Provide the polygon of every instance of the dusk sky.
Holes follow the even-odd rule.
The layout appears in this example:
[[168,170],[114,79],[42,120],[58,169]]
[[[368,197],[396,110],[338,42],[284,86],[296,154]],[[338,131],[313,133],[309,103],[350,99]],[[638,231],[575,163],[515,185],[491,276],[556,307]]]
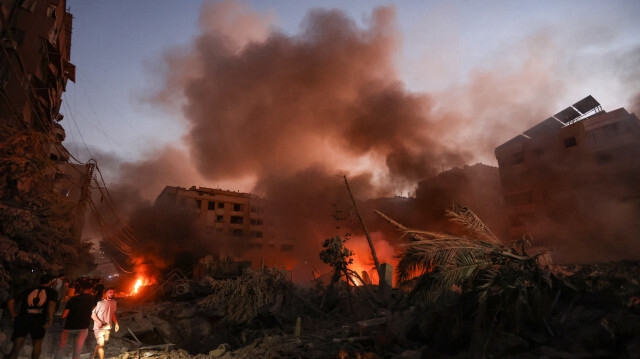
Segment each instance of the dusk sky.
[[[71,61],[77,66],[76,83],[69,82],[62,107],[67,149],[83,162],[93,156],[107,173],[106,184],[138,182],[133,168],[163,158],[167,168],[158,172],[157,181],[140,179],[139,186],[152,186],[143,196],[152,199],[164,185],[195,185],[245,191],[269,187],[263,179],[291,175],[320,166],[328,173],[357,175],[368,172],[373,184],[390,183],[379,194],[411,190],[411,184],[438,169],[479,162],[496,165],[492,149],[590,93],[609,111],[625,106],[629,111],[640,108],[640,2],[634,1],[265,1],[204,1],[187,0],[101,1],[69,0],[67,5],[74,16]],[[361,105],[356,112],[348,102],[349,97],[359,104],[371,103],[372,112],[384,112],[384,119],[350,120],[363,114]],[[334,35],[352,46],[324,51]],[[281,79],[290,76],[312,80],[317,87]],[[362,94],[366,84],[379,84],[385,91]],[[325,9],[315,17],[308,14],[311,9]],[[323,61],[337,66],[323,69]],[[262,137],[284,136],[280,139],[267,140]],[[427,163],[422,170],[407,170]],[[314,115],[306,119],[305,108]],[[246,167],[236,164],[247,159]],[[280,95],[290,89],[295,94]]]

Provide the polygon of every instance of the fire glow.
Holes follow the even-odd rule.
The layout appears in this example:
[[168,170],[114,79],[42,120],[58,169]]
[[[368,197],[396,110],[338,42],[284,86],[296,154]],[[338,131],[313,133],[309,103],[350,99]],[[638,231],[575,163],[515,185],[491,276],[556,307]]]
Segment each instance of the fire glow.
[[138,294],[139,291],[141,287],[147,286],[155,283],[155,281],[142,277],[138,277],[133,285],[132,289],[130,293],[131,296]]

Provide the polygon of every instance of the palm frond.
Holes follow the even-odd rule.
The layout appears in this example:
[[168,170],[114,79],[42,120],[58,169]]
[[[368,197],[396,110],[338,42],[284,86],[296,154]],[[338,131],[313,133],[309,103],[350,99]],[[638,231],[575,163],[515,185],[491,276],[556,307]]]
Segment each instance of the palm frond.
[[454,204],[452,209],[447,210],[447,216],[450,217],[450,220],[463,226],[468,231],[474,235],[477,239],[503,245],[502,242],[498,239],[478,216],[466,206],[459,204]]
[[411,275],[416,273],[423,274],[432,269],[439,266],[458,265],[461,258],[465,258],[470,262],[486,256],[490,253],[496,250],[496,247],[485,242],[473,241],[463,238],[451,238],[436,240],[426,240],[413,242],[403,245],[404,249],[397,267],[397,271],[400,281],[405,281],[409,279]]

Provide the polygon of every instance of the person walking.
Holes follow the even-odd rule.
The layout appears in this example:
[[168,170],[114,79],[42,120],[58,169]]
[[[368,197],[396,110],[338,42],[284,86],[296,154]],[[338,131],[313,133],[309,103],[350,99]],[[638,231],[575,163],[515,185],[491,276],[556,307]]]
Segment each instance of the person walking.
[[14,327],[12,338],[14,345],[8,357],[10,359],[17,359],[18,355],[24,344],[27,334],[30,334],[33,346],[32,355],[32,359],[38,359],[41,353],[43,339],[46,331],[52,324],[56,307],[57,293],[51,288],[54,278],[50,275],[46,274],[41,277],[39,286],[30,289],[20,294],[17,298],[21,303],[20,313],[16,313],[15,298],[11,298],[7,303],[7,307],[14,322]]
[[91,292],[91,286],[83,282],[80,286],[81,293],[69,299],[65,309],[62,314],[62,318],[66,320],[64,328],[61,335],[59,346],[55,354],[55,359],[62,359],[64,350],[70,335],[75,338],[73,346],[73,359],[79,359],[84,343],[88,335],[88,329],[91,323],[92,311],[96,304],[95,296]]
[[119,327],[115,313],[117,309],[116,301],[113,300],[115,293],[115,288],[111,287],[106,290],[104,299],[98,302],[92,312],[91,318],[94,320],[94,332],[97,344],[91,359],[95,358],[97,353],[100,359],[104,359],[104,344],[108,341],[112,322],[114,323],[115,332],[119,331]]

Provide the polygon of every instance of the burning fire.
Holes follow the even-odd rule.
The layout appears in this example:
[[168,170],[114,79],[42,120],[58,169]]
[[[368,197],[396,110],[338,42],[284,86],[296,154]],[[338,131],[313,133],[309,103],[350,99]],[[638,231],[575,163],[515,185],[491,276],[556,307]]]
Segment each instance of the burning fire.
[[[352,271],[357,272],[360,277],[366,281],[365,274],[362,272],[366,272],[370,279],[372,284],[378,284],[378,276],[374,266],[372,259],[370,265],[364,261],[361,261],[362,258],[356,257],[351,265],[349,265],[349,269],[354,270]],[[350,279],[358,286],[362,286],[364,284],[356,275],[352,275]]]
[[147,278],[142,277],[138,277],[133,285],[132,291],[131,291],[130,295],[134,295],[138,293],[139,289],[144,286],[147,286],[155,283],[155,281]]

